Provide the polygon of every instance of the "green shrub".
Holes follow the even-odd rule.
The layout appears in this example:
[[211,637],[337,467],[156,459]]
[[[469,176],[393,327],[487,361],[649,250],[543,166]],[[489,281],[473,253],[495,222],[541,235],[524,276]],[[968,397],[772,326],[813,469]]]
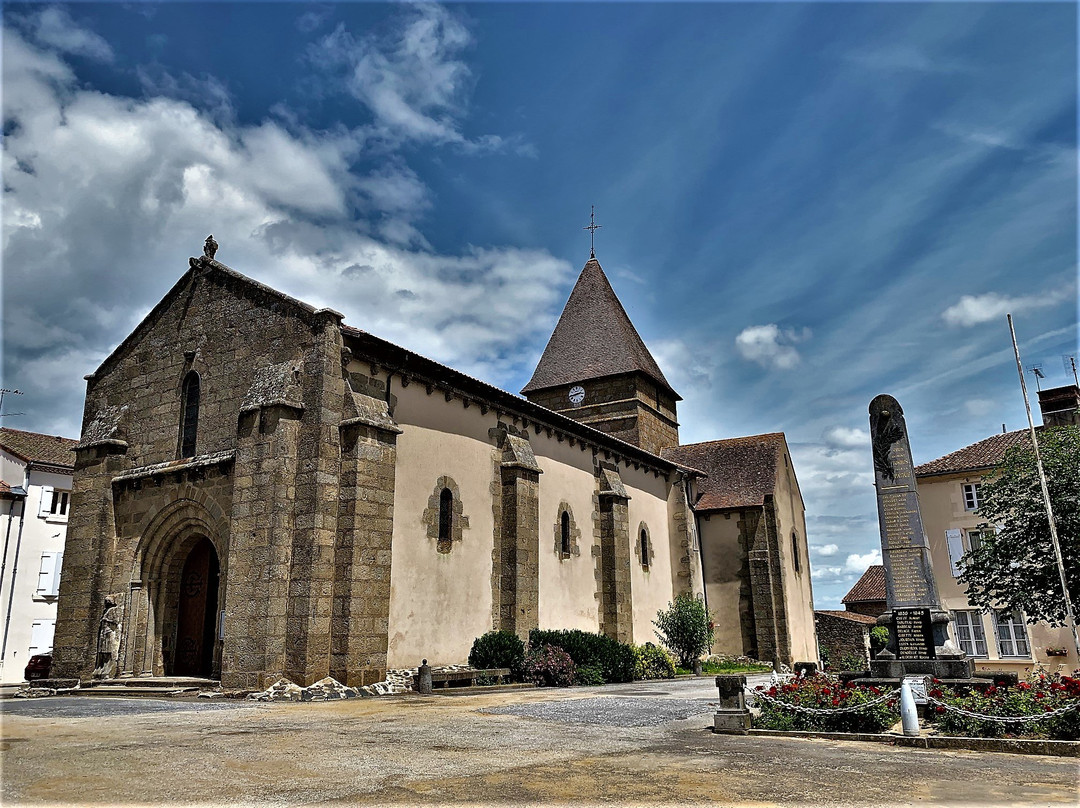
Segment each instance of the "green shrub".
[[875,626],[870,629],[869,635],[871,644],[871,652],[872,656],[876,656],[882,650],[887,647],[889,640],[889,631],[887,627],[883,626]]
[[507,631],[491,631],[475,639],[468,658],[469,666],[479,669],[509,668],[515,676],[520,674],[525,656],[524,643],[515,633]]
[[682,667],[692,668],[694,661],[709,650],[713,641],[713,627],[703,602],[691,594],[683,593],[670,603],[668,609],[658,611],[654,625],[661,642],[677,656]]
[[675,677],[675,666],[674,661],[666,650],[648,642],[641,646],[632,646],[635,654],[635,679],[669,679]]
[[872,702],[886,692],[876,687],[862,688],[851,685],[842,685],[834,678],[823,675],[814,675],[767,688],[759,686],[755,690],[775,701],[758,698],[755,702],[761,713],[753,718],[753,726],[757,728],[796,731],[811,731],[881,733],[898,721],[898,695],[885,702],[855,712],[818,714],[799,712],[775,703],[773,701],[813,708],[832,710]]
[[568,653],[559,647],[548,645],[541,645],[535,648],[531,648],[525,657],[523,665],[523,672],[526,679],[542,686],[550,686],[567,687],[574,683],[577,673],[575,664]]
[[575,683],[579,685],[592,686],[600,685],[604,684],[603,671],[598,667],[586,665],[576,667],[576,674]]
[[601,669],[604,682],[628,682],[634,679],[635,655],[632,647],[600,634],[589,633],[579,630],[550,630],[532,629],[529,636],[529,649],[538,648],[543,645],[551,645],[561,648],[567,652],[576,666],[587,666]]
[[863,671],[867,669],[867,662],[865,657],[861,654],[854,652],[850,652],[841,656],[834,666],[829,670],[846,671]]
[[998,716],[1023,716],[1045,714],[1069,705],[1076,705],[1074,709],[1053,718],[1025,723],[1006,723],[966,717],[934,704],[931,714],[939,734],[970,737],[1009,737],[1042,738],[1054,740],[1080,740],[1080,678],[1034,673],[1013,687],[995,685],[982,689],[972,689],[967,692],[957,692],[949,688],[943,688],[936,680],[928,692],[930,696],[950,705],[983,715]]

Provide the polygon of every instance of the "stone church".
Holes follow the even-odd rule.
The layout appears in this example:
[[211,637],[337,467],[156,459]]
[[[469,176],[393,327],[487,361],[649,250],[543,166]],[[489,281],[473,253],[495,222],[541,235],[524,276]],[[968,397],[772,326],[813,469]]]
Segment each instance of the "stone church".
[[703,596],[717,627],[715,651],[786,662],[817,658],[803,504],[782,433],[679,446],[676,393],[637,333],[594,256],[586,263],[523,397],[506,392],[343,322],[343,314],[306,305],[216,262],[211,238],[204,254],[88,379],[54,645],[54,676],[205,676],[229,688],[263,688],[283,675],[303,686],[328,675],[352,686],[380,681],[388,668],[465,662],[474,638],[492,629],[577,628],[639,643],[655,639],[652,620],[680,592]]

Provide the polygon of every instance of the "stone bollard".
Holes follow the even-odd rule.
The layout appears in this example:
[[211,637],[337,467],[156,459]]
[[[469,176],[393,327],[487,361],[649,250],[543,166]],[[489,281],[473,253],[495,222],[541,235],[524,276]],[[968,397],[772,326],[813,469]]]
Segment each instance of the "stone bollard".
[[716,677],[715,681],[718,688],[720,705],[714,716],[714,733],[733,734],[746,734],[751,724],[751,717],[746,705],[744,689],[746,684],[746,677],[742,675],[721,675]]
[[700,659],[695,659],[693,666],[693,674],[696,676],[701,676],[703,671],[702,663]]
[[432,695],[432,679],[431,668],[428,664],[425,658],[418,670],[417,681],[417,692],[424,695]]

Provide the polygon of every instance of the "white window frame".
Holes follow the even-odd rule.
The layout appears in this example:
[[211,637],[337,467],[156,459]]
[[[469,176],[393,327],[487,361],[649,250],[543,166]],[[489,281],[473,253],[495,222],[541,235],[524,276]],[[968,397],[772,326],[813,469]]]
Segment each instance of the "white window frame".
[[957,643],[968,656],[974,658],[987,658],[988,656],[984,629],[981,612],[977,611],[958,610],[954,612],[954,626]]
[[67,522],[69,513],[71,490],[67,489],[55,488],[51,486],[43,486],[39,506],[39,516],[51,522]]
[[1017,611],[1007,612],[998,610],[993,613],[993,620],[1000,658],[1012,658],[1031,659],[1031,648],[1023,614]]
[[981,483],[966,483],[961,485],[965,511],[974,511],[978,509],[980,505],[979,496],[979,492],[981,488]]
[[[53,649],[56,622],[55,618],[32,621],[30,639],[29,656],[51,653]],[[47,643],[44,641],[47,635]]]
[[63,552],[57,551],[46,551],[41,554],[37,585],[34,595],[34,600],[48,600],[57,598],[62,567]]

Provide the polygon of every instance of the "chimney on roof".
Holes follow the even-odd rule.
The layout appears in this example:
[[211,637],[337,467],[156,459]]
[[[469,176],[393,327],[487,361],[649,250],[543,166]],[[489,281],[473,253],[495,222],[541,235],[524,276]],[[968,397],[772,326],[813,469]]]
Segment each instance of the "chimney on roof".
[[1050,426],[1071,425],[1080,426],[1080,387],[1074,384],[1046,390],[1041,390],[1037,393],[1044,426]]

